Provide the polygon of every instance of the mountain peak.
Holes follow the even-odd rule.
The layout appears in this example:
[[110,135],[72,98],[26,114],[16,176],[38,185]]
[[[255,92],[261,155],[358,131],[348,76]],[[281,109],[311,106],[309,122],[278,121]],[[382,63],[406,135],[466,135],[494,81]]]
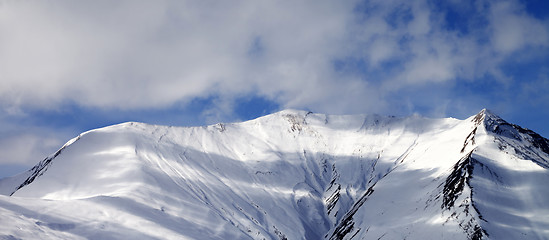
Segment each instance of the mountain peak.
[[[541,155],[549,156],[549,140],[545,138],[533,131],[508,122],[487,109],[482,109],[478,114],[473,117],[471,121],[477,126],[483,125],[486,130],[493,135],[495,143],[496,141],[502,149],[505,145],[512,146],[514,153],[521,155],[521,158],[530,160],[542,167],[549,169],[549,162]],[[525,144],[529,147],[519,147],[518,144]]]
[[[542,151],[549,148],[547,141],[530,131],[508,123],[486,109],[465,120],[420,118],[416,115],[405,118],[382,117],[378,115],[329,115],[289,109],[247,122],[219,126],[218,132],[212,127],[172,127],[133,123],[126,123],[87,132],[69,143],[53,155],[41,162],[22,179],[12,197],[0,196],[0,214],[4,223],[0,227],[0,238],[37,238],[56,235],[58,239],[92,238],[233,239],[441,239],[520,238],[526,236],[547,237],[549,202],[536,200],[549,198],[549,191],[542,185],[549,180],[549,156]],[[30,231],[18,231],[22,226]]]
[[490,110],[486,108],[484,108],[472,118],[472,122],[476,123],[476,125],[479,125],[484,122],[505,122],[502,118],[497,115]]

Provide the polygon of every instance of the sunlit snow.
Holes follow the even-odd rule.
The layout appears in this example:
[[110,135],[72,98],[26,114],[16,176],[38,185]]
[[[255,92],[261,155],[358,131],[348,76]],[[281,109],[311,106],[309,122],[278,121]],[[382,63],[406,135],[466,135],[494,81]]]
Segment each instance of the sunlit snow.
[[324,239],[549,239],[549,153],[545,150],[549,142],[530,131],[508,123],[485,110],[467,119],[431,119],[415,116],[404,118],[369,115],[328,115],[292,110],[287,110],[242,123],[217,124],[203,127],[169,127],[130,122],[87,132],[70,141],[58,152],[47,158],[30,171],[0,181],[0,238],[15,239]]

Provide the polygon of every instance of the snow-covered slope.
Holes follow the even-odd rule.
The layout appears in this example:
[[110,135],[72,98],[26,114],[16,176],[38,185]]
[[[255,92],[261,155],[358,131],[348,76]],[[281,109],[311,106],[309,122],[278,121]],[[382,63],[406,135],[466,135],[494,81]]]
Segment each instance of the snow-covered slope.
[[57,152],[44,160],[27,172],[0,182],[0,227],[0,238],[11,239],[337,239],[548,239],[549,232],[549,141],[533,132],[507,122],[485,110],[465,120],[449,119],[429,119],[417,116],[402,118],[368,115],[338,116],[287,110],[246,122],[187,128],[149,125],[140,123],[126,123],[87,132],[71,140]]

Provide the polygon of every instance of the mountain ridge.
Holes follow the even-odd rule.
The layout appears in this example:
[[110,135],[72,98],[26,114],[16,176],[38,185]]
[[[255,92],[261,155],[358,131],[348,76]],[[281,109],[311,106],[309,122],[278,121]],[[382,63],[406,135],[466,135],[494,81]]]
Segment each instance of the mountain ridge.
[[[200,127],[171,127],[130,122],[89,131],[78,136],[19,178],[20,183],[10,197],[0,197],[0,208],[8,219],[39,232],[75,238],[96,238],[134,231],[133,236],[148,238],[227,239],[358,239],[362,238],[453,239],[504,239],[510,237],[546,238],[549,234],[548,204],[549,192],[538,183],[549,179],[547,164],[549,155],[545,150],[548,140],[531,131],[509,123],[484,108],[476,115],[464,120],[452,119],[432,119],[415,116],[398,118],[375,115],[328,115],[296,110],[286,110],[242,123],[222,123]],[[78,221],[67,212],[51,205],[60,201],[69,203],[69,208],[90,207],[89,212],[76,214]],[[29,237],[10,225],[0,228],[0,236]],[[51,210],[52,215],[42,215],[31,212],[33,200]],[[15,203],[22,198],[29,199],[30,203]],[[24,219],[16,217],[22,211],[17,206],[22,206]],[[119,231],[115,230],[115,225],[124,227]]]

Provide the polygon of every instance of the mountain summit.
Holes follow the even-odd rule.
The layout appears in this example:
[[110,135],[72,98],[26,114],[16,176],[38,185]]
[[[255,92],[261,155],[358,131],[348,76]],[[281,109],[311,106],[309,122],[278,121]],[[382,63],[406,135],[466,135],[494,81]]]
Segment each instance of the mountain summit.
[[85,132],[67,143],[61,149],[26,172],[0,181],[0,238],[10,239],[345,239],[549,239],[549,167],[549,141],[532,131],[507,122],[486,109],[467,119],[432,119],[414,116],[404,118],[373,115],[329,115],[293,110],[285,110],[243,123],[219,124],[201,127],[170,127],[131,122]]

